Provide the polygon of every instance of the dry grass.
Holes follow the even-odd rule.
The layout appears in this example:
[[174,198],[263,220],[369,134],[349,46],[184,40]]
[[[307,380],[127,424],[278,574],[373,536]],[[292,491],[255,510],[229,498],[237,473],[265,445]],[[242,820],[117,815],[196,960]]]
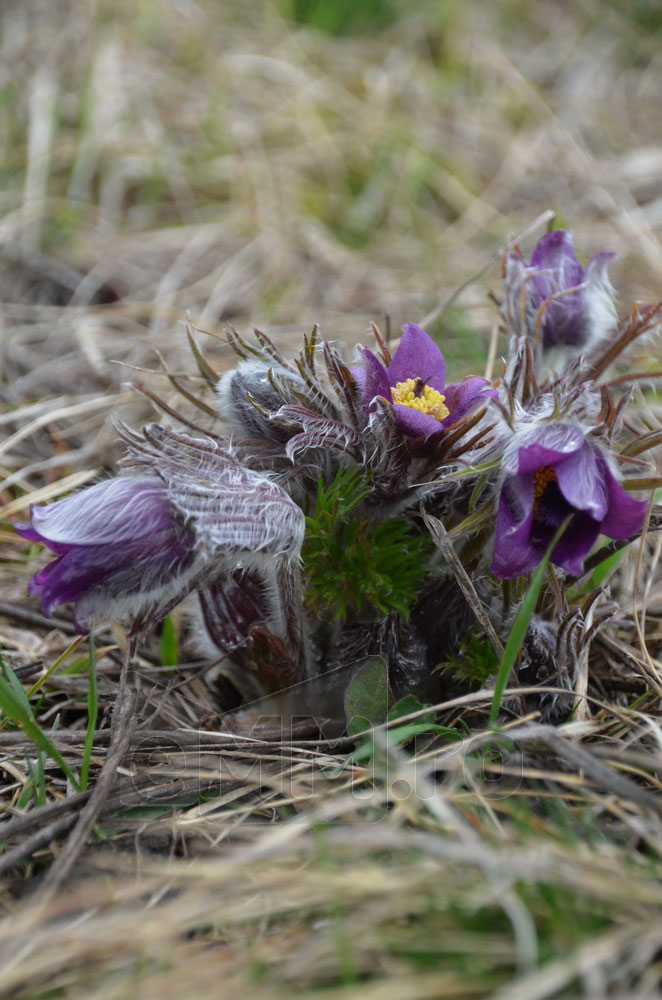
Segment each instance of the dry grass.
[[[248,4],[11,0],[3,6],[0,48],[0,294],[2,298],[0,412],[0,644],[25,689],[40,684],[39,720],[73,766],[83,759],[88,663],[74,649],[54,674],[43,676],[72,642],[71,621],[45,622],[22,595],[36,555],[10,532],[9,518],[110,468],[117,456],[110,413],[138,423],[148,410],[123,383],[138,378],[167,395],[157,352],[174,372],[191,372],[182,322],[185,316],[211,334],[205,347],[218,370],[233,363],[220,335],[226,325],[263,324],[287,348],[317,321],[328,339],[367,340],[370,319],[429,321],[456,373],[484,366],[495,314],[485,290],[498,282],[497,248],[551,206],[573,229],[584,256],[606,246],[620,253],[613,280],[632,300],[659,297],[662,256],[662,147],[659,136],[660,24],[655,5],[532,3],[424,2],[379,32],[334,37],[288,23],[277,6]],[[437,706],[438,722],[458,730],[458,743],[426,735],[405,750],[377,732],[367,757],[351,760],[349,741],[320,742],[314,733],[253,731],[260,707],[234,732],[218,732],[221,692],[201,661],[163,668],[155,644],[143,650],[131,678],[138,704],[127,756],[76,871],[57,895],[43,893],[43,876],[87,796],[69,797],[60,771],[47,763],[40,779],[34,747],[20,732],[0,731],[4,828],[0,995],[36,1000],[55,998],[290,996],[375,1000],[476,996],[505,998],[659,996],[662,778],[659,543],[647,541],[620,576],[624,621],[609,632],[591,660],[588,719],[543,728],[521,690],[511,697],[512,725],[498,741],[485,730],[489,692]],[[107,717],[117,694],[121,655],[111,635],[98,637],[99,720],[92,760],[93,778],[107,755]],[[657,397],[639,396],[659,422]],[[448,309],[439,308],[474,275]]]

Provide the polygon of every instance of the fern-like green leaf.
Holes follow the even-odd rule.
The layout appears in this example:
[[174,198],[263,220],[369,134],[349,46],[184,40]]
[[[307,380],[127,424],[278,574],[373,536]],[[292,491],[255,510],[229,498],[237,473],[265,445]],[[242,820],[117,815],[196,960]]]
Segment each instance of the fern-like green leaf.
[[312,613],[338,621],[355,614],[364,617],[397,611],[406,616],[427,568],[430,542],[403,519],[395,519],[379,522],[361,515],[357,509],[370,490],[370,477],[362,469],[340,470],[328,487],[319,479],[315,509],[306,519],[306,535],[302,553],[306,583],[306,602]]

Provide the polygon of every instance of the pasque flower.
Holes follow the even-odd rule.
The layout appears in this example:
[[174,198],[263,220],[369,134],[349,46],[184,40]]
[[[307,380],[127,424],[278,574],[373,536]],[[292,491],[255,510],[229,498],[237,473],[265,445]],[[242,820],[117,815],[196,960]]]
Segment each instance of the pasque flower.
[[499,499],[495,546],[491,569],[496,576],[506,579],[528,572],[539,563],[558,529],[567,517],[572,516],[568,526],[552,552],[551,561],[576,577],[581,574],[585,557],[600,534],[616,539],[627,539],[641,530],[646,514],[647,504],[630,496],[614,476],[606,457],[600,448],[587,440],[583,431],[577,425],[549,423],[534,425],[516,434],[505,450],[502,462],[503,479]]
[[403,327],[403,336],[390,364],[386,366],[368,349],[362,350],[365,367],[351,370],[360,387],[365,406],[369,411],[374,408],[376,397],[382,397],[392,405],[396,425],[403,434],[413,437],[428,436],[438,434],[464,417],[475,405],[496,394],[486,379],[476,376],[445,386],[445,363],[442,353],[429,335],[421,327],[407,322]]
[[74,603],[75,622],[81,631],[112,620],[128,624],[135,633],[164,616],[193,589],[242,567],[252,570],[268,592],[266,617],[287,639],[297,623],[279,598],[281,587],[289,594],[296,585],[297,565],[304,532],[304,514],[277,483],[240,465],[218,439],[190,436],[153,424],[139,433],[125,428],[121,431],[130,451],[125,463],[131,473],[103,482],[47,507],[31,507],[30,525],[16,525],[17,532],[27,539],[44,543],[57,557],[33,577],[28,586],[29,593],[40,596],[46,615],[59,604]]
[[84,631],[106,617],[105,612],[113,607],[113,617],[121,617],[121,611],[132,606],[134,612],[146,602],[159,602],[169,594],[183,590],[195,562],[194,533],[168,499],[166,487],[159,478],[126,476],[102,482],[75,495],[46,507],[31,507],[30,525],[15,525],[18,533],[28,539],[44,543],[57,557],[34,576],[28,585],[28,593],[39,596],[45,613],[49,615],[57,605],[74,603],[76,624]]
[[614,326],[616,319],[612,289],[606,276],[606,265],[617,255],[609,251],[601,251],[593,256],[585,271],[575,256],[572,233],[565,230],[556,230],[545,235],[537,244],[528,265],[518,252],[512,251],[508,256],[506,264],[506,293],[504,302],[508,326],[519,322],[524,287],[527,332],[532,335],[539,331],[543,348],[549,348],[558,345],[583,348],[595,342]]

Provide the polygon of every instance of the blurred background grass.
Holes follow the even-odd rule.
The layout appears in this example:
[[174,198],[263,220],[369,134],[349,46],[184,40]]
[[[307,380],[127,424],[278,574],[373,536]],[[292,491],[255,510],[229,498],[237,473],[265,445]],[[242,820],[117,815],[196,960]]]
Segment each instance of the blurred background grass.
[[[320,321],[325,337],[368,340],[369,320],[419,321],[491,259],[498,246],[550,207],[576,234],[580,257],[606,246],[620,253],[613,277],[632,297],[650,299],[659,290],[662,267],[662,146],[660,128],[662,9],[657,1],[607,2],[436,0],[278,0],[272,4],[231,0],[59,0],[6,0],[2,7],[0,63],[0,298],[5,302],[2,358],[5,397],[15,400],[61,391],[76,366],[75,383],[91,388],[118,382],[123,372],[106,364],[109,358],[153,363],[155,345],[171,355],[184,341],[179,322],[186,311],[206,330],[265,323],[283,341]],[[498,283],[498,264],[430,325],[459,369],[483,366],[484,343],[496,315],[484,292]]]

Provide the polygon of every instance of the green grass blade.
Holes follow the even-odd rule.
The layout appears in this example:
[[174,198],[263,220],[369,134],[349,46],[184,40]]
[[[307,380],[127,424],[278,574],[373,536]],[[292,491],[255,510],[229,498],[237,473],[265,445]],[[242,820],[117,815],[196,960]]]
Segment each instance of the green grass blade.
[[0,682],[0,710],[4,715],[21,728],[33,743],[47,754],[61,769],[76,791],[80,790],[79,781],[56,747],[27,710],[21,700],[17,697],[9,683],[3,678]]
[[55,661],[42,677],[40,677],[30,689],[27,694],[28,699],[32,697],[58,669],[66,660],[73,651],[75,651],[83,640],[84,636],[77,636],[73,641]]
[[58,765],[76,791],[80,790],[79,780],[66,762],[57,748],[43,731],[33,716],[33,712],[22,685],[10,667],[0,658],[0,664],[3,675],[0,679],[0,713],[23,730],[30,740]]
[[173,621],[171,616],[167,616],[163,622],[160,640],[160,655],[162,667],[173,667],[178,665],[179,661],[179,653],[177,637]]
[[27,716],[33,718],[33,712],[24,689],[19,679],[11,668],[4,661],[0,656],[0,664],[2,671],[4,681],[13,695],[16,699]]
[[96,668],[96,653],[94,637],[90,634],[89,643],[89,677],[87,707],[88,713],[87,727],[80,776],[80,784],[82,791],[87,788],[90,764],[96,728],[98,713],[97,677]]
[[596,565],[589,577],[584,583],[579,582],[567,590],[567,597],[568,601],[573,602],[590,593],[605,583],[608,578],[614,571],[622,560],[627,550],[626,546],[612,553]]
[[503,653],[497,674],[494,693],[490,711],[489,726],[495,728],[502,698],[514,664],[525,637],[532,616],[534,612],[552,552],[572,518],[568,517],[560,527],[549,545],[541,562],[534,573],[531,583],[513,624],[506,646]]

